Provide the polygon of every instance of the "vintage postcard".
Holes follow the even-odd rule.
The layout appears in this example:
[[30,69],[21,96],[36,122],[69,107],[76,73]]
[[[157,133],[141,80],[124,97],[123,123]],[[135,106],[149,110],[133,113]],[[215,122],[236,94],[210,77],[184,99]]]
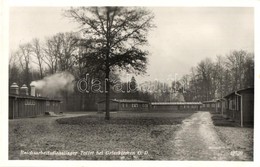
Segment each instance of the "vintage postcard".
[[241,6],[180,6],[88,5],[66,6],[9,6],[7,10],[9,18],[8,35],[8,80],[5,80],[8,93],[6,114],[8,151],[6,156],[8,163],[16,163],[22,160],[39,160],[49,163],[59,160],[83,162],[118,161],[124,163],[136,161],[152,162],[156,160],[170,163],[199,161],[235,163],[243,161],[254,166],[257,154],[255,154],[256,118],[256,64],[255,41],[256,9],[255,5]]

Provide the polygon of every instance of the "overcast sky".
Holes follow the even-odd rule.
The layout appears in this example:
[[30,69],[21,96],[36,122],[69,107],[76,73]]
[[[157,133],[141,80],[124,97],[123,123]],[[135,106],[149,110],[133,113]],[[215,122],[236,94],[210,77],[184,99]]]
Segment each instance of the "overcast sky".
[[[146,76],[137,77],[137,80],[152,80],[156,79],[165,80],[167,76],[176,74],[179,76],[189,73],[191,68],[204,58],[209,57],[215,59],[216,55],[224,55],[229,53],[230,51],[243,49],[252,52],[254,49],[254,13],[253,8],[227,8],[223,7],[217,8],[202,8],[190,7],[180,8],[166,7],[164,8],[149,8],[154,12],[155,18],[154,23],[158,27],[151,31],[148,38],[150,44],[148,48],[150,53],[148,69]],[[36,37],[42,39],[55,34],[59,32],[76,31],[78,26],[62,16],[62,10],[65,8],[23,7],[17,8],[10,8],[10,47],[12,51],[20,44],[27,42]]]

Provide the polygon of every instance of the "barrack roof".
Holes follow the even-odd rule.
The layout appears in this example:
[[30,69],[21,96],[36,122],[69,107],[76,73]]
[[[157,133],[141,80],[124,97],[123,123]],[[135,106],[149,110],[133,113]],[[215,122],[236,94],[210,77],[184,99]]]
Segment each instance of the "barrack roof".
[[202,105],[202,103],[200,102],[153,102],[150,104],[155,105]]
[[[150,103],[148,101],[144,101],[135,99],[111,99],[109,100],[113,102],[124,103]],[[97,103],[101,103],[105,101],[106,100],[102,100]]]
[[226,98],[234,94],[235,94],[235,92],[239,93],[243,93],[245,91],[254,91],[254,88],[244,88],[246,89],[241,89],[231,93],[227,94],[224,98]]
[[214,100],[206,101],[201,102],[203,103],[214,103],[218,100],[216,99],[212,99]]
[[54,99],[46,97],[38,97],[27,95],[23,95],[9,94],[9,97],[13,98],[24,99],[30,99],[37,100],[52,101],[57,101],[61,102],[61,100],[59,99]]

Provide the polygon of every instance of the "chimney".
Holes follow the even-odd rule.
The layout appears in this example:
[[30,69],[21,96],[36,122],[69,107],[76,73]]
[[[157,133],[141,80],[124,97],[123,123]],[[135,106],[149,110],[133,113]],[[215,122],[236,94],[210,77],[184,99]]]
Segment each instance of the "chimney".
[[25,84],[21,86],[23,87],[20,88],[20,95],[28,95],[28,88]]
[[36,95],[35,91],[35,87],[31,82],[30,86],[31,90],[30,94],[31,96],[35,96]]
[[10,94],[20,95],[19,94],[19,87],[15,82],[11,85],[10,90]]

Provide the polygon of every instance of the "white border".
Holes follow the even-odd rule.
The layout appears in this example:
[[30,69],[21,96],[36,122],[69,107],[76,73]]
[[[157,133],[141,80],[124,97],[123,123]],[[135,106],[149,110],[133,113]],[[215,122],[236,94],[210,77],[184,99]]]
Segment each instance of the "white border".
[[[259,131],[260,109],[258,102],[259,100],[259,89],[260,71],[258,63],[259,62],[259,49],[260,43],[259,39],[260,35],[259,31],[260,29],[259,23],[260,19],[260,2],[256,0],[213,0],[204,1],[200,0],[199,1],[189,0],[176,1],[172,0],[167,1],[159,0],[108,0],[110,1],[102,0],[48,0],[0,0],[0,20],[3,20],[0,25],[0,57],[1,55],[0,64],[0,74],[2,81],[0,81],[0,155],[0,166],[74,166],[117,166],[155,166],[157,167],[162,165],[166,167],[169,166],[209,166],[213,167],[226,165],[231,166],[243,167],[248,166],[259,166],[260,162],[259,158],[260,152],[259,153],[260,143]],[[14,6],[83,6],[81,5],[90,6],[162,6],[203,7],[255,7],[255,124],[254,151],[254,162],[246,162],[204,161],[51,161],[41,160],[27,161],[29,160],[21,161],[8,161],[8,98],[8,76],[9,34],[9,15],[8,17],[9,7]]]

